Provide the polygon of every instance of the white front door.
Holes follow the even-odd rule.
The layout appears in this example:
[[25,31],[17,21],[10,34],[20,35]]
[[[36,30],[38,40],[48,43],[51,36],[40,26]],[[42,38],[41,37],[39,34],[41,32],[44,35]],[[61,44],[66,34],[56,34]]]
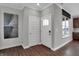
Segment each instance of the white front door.
[[50,14],[48,15],[42,16],[41,21],[41,40],[42,44],[48,47],[51,47],[51,41],[52,43],[51,38],[51,15]]
[[37,45],[40,41],[40,18],[37,16],[29,16],[29,45],[32,46]]

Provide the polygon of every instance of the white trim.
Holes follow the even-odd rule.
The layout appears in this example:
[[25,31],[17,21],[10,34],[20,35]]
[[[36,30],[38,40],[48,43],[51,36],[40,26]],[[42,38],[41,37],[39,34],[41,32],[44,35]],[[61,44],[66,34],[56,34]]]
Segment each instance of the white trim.
[[[32,45],[24,46],[23,45],[21,46],[25,49],[29,48],[33,46],[34,46],[36,45]],[[43,43],[39,42],[41,43],[35,44],[37,45],[41,45]]]
[[24,49],[27,49],[31,47],[31,45],[30,47],[29,45],[25,47],[23,46]]
[[54,3],[51,3],[41,9],[40,10],[40,11],[45,9],[52,5]]
[[16,44],[18,45],[9,46],[5,47],[4,45],[4,47],[0,47],[0,50],[11,48],[19,46],[21,46],[21,44]]
[[43,44],[41,42],[36,45],[38,45]]
[[59,49],[67,44],[73,40],[70,40],[61,45],[56,48],[51,48],[51,50],[55,51]]

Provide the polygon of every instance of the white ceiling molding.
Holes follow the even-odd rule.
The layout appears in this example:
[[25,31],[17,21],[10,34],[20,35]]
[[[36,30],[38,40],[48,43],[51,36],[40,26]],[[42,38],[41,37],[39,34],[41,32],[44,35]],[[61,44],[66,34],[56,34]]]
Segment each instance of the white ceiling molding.
[[42,8],[39,10],[42,10],[48,7],[54,3],[51,3]]

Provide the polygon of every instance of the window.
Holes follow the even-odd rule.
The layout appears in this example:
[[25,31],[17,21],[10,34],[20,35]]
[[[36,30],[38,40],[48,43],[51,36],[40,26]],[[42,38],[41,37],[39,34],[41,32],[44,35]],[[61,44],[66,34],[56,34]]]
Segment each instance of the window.
[[63,18],[62,25],[62,30],[63,38],[70,36],[69,35],[69,22],[68,18],[64,16]]
[[17,38],[18,36],[18,15],[14,14],[4,13],[4,39],[13,38]]
[[48,26],[49,24],[49,20],[48,19],[44,19],[43,22],[43,26]]

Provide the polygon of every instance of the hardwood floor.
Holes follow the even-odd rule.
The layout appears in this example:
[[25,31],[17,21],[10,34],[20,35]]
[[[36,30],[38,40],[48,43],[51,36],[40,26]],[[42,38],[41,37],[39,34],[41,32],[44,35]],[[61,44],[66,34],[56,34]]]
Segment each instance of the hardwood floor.
[[17,47],[10,48],[6,49],[0,50],[0,56],[79,56],[79,41],[73,41],[71,42],[65,46],[60,49],[56,51],[53,51],[46,47],[42,45],[37,45],[27,49],[23,49],[21,46]]

